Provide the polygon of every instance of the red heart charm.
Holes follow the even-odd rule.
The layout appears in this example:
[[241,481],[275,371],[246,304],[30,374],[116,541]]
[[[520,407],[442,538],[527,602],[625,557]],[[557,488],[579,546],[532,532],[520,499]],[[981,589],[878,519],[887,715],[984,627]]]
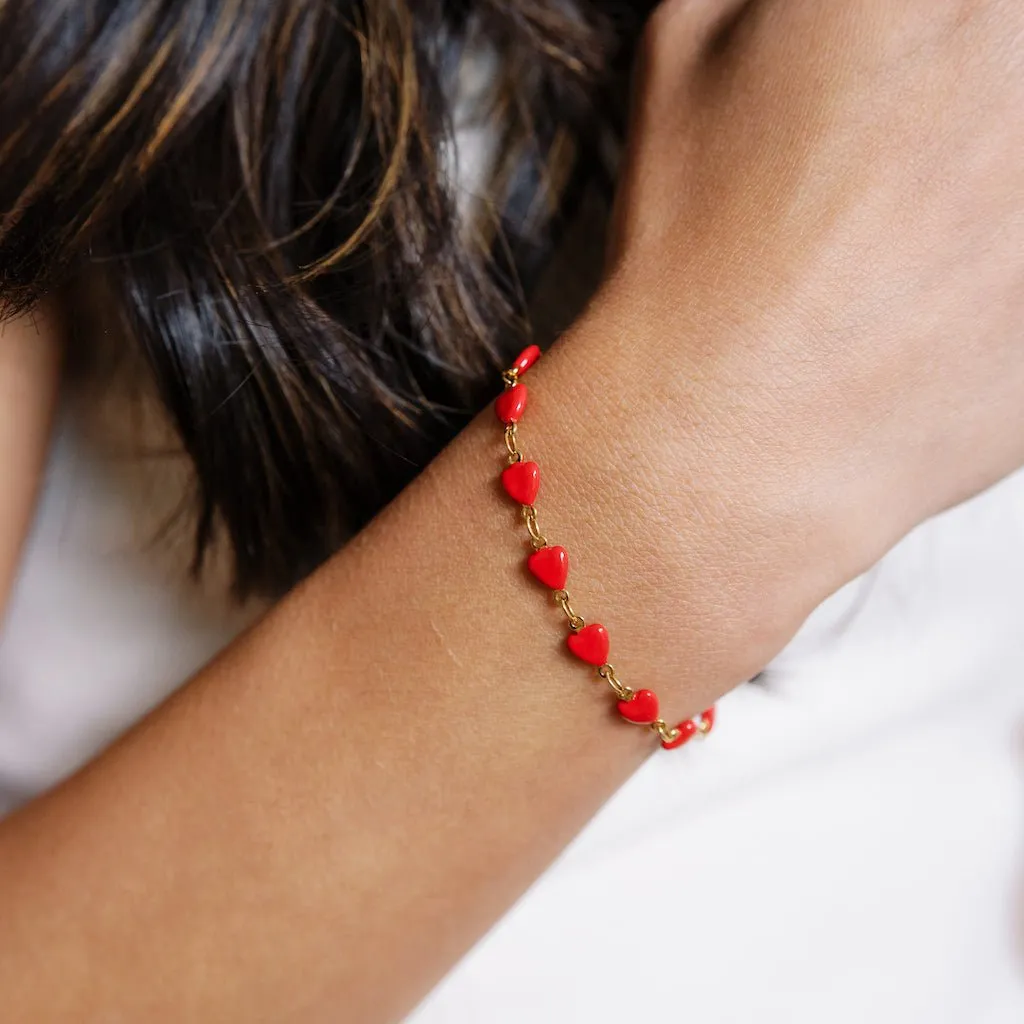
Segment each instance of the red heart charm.
[[512,499],[522,505],[532,505],[538,493],[540,481],[539,474],[539,466],[534,462],[517,462],[509,466],[502,472],[501,481],[504,488]]
[[512,366],[520,375],[524,374],[536,361],[541,356],[541,349],[536,345],[530,345],[521,352],[517,357]]
[[657,695],[649,689],[640,689],[629,701],[619,701],[617,707],[621,716],[631,722],[638,724],[651,724],[658,718],[659,706]]
[[592,624],[583,628],[577,632],[571,632],[567,638],[568,647],[573,654],[592,665],[599,666],[606,664],[609,650],[609,640],[608,633],[601,624]]
[[510,424],[518,422],[522,416],[525,409],[527,398],[527,390],[524,384],[517,384],[505,390],[497,399],[495,403],[495,409],[498,417],[504,424]]
[[560,590],[564,588],[568,576],[569,566],[567,551],[563,547],[557,546],[540,548],[529,556],[527,562],[528,569],[541,583],[554,590]]
[[669,741],[662,741],[662,747],[667,750],[675,749],[682,746],[694,737],[697,731],[697,727],[693,720],[688,719],[678,723],[675,727],[679,734],[676,739]]

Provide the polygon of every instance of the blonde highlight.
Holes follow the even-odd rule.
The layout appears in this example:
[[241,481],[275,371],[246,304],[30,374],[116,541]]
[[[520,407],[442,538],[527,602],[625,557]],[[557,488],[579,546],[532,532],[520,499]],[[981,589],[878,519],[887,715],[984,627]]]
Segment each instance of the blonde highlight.
[[[0,313],[22,312],[56,289],[98,279],[107,317],[139,349],[195,470],[199,502],[195,568],[219,525],[232,540],[238,591],[279,590],[307,572],[380,508],[443,444],[489,393],[491,373],[532,330],[528,306],[533,283],[547,266],[577,196],[593,190],[607,198],[613,176],[602,140],[619,130],[624,63],[647,7],[613,0],[462,0],[37,0],[0,6]],[[496,56],[483,110],[495,151],[478,224],[466,229],[445,155],[453,148],[455,111],[465,62],[480,52]]]

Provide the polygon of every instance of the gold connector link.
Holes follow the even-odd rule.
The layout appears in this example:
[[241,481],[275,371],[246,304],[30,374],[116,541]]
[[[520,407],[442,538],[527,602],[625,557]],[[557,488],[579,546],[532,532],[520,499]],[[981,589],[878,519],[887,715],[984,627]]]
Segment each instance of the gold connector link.
[[530,537],[531,543],[536,551],[548,545],[546,539],[541,533],[538,526],[536,508],[532,505],[523,505],[522,512]]
[[568,592],[564,590],[558,590],[553,593],[553,598],[560,607],[567,618],[571,629],[577,631],[585,627],[585,620],[574,611],[570,603]]
[[619,700],[626,701],[632,700],[635,695],[635,691],[618,679],[614,667],[610,664],[606,664],[599,667],[597,671],[599,676],[608,683]]
[[669,727],[665,720],[658,718],[649,727],[658,734],[662,742],[666,743],[670,743],[677,739],[680,735],[680,730],[675,727]]
[[514,464],[523,460],[523,455],[518,446],[517,424],[513,423],[505,425],[504,440],[508,455],[509,464]]

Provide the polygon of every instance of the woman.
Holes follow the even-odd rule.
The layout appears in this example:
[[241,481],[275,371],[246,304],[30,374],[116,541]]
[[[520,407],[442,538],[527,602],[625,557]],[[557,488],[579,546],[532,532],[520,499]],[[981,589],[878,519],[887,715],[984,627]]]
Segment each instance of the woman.
[[[540,166],[555,179],[568,128],[543,124],[554,106],[592,147],[582,72],[612,54],[599,13],[481,4],[466,22],[442,6],[197,2],[76,4],[55,1],[0,7],[4,47],[2,280],[13,312],[4,372],[20,404],[8,407],[3,560],[9,578],[42,463],[58,353],[108,332],[140,345],[200,483],[197,564],[219,528],[230,538],[240,593],[299,585],[152,715],[81,772],[0,825],[0,982],[10,1020],[392,1020],[409,1011],[652,752],[652,733],[620,724],[559,648],[562,632],[522,567],[513,511],[493,482],[505,448],[488,409],[341,552],[309,570],[379,505],[399,477],[387,459],[422,460],[435,438],[426,415],[473,400],[486,362],[508,365],[517,309],[513,268],[529,266]],[[865,570],[912,527],[993,483],[1024,463],[1024,350],[1017,333],[1024,296],[1021,9],[1007,2],[690,2],[660,6],[646,26],[605,278],[593,300],[530,374],[531,406],[521,437],[544,472],[543,528],[572,546],[573,599],[605,617],[623,678],[658,690],[668,723],[683,721],[765,666],[824,597]],[[504,121],[486,194],[505,214],[497,225],[471,203],[461,235],[442,142],[447,40],[466,37],[497,64]],[[617,884],[657,901],[631,864]],[[608,951],[627,989],[629,957]]]

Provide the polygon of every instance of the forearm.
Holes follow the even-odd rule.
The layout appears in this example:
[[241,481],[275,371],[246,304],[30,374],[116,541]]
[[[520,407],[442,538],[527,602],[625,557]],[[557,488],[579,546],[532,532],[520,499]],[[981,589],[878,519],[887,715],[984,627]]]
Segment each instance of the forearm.
[[[617,722],[605,691],[564,652],[564,622],[544,590],[524,574],[521,523],[495,483],[503,452],[499,426],[488,411],[373,525],[142,725],[80,775],[0,826],[0,984],[11,1019],[38,1021],[112,1019],[171,1021],[389,1020],[408,1009],[529,884],[657,744],[650,732]],[[524,445],[546,472],[539,505],[547,536],[570,547],[575,560],[570,588],[582,614],[598,615],[613,635],[614,661],[626,681],[658,688],[668,717],[693,713],[742,679],[764,653],[737,617],[752,579],[734,550],[730,525],[702,513],[678,522],[681,481],[703,472],[678,446],[670,469],[665,438],[636,436],[637,395],[658,402],[659,383],[618,355],[619,342],[598,319],[531,371],[532,403],[522,429]],[[619,370],[626,370],[624,390],[612,391]]]

